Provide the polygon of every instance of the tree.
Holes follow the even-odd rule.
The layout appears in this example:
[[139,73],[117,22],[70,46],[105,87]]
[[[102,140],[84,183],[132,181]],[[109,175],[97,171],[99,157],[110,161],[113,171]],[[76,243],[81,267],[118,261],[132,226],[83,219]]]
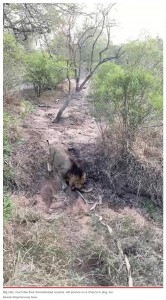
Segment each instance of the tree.
[[153,118],[155,113],[157,113],[157,109],[154,105],[155,92],[153,89],[155,78],[151,73],[141,66],[137,66],[137,68],[133,68],[129,66],[124,67],[114,64],[107,63],[103,66],[101,66],[94,79],[92,85],[92,96],[94,100],[94,104],[97,120],[102,123],[102,119],[110,125],[108,126],[114,126],[118,122],[121,132],[122,152],[126,153],[128,149],[131,149],[137,130],[142,124],[149,123]]
[[124,45],[125,54],[118,60],[118,64],[125,65],[129,65],[134,67],[138,65],[142,65],[143,66],[150,71],[156,76],[161,76],[162,78],[163,66],[163,44],[161,39],[159,38],[152,38],[148,36],[143,39],[145,40],[137,40]]
[[[101,4],[97,4],[97,10],[92,15],[83,13],[85,12],[80,12],[80,8],[78,5],[74,5],[68,6],[68,8],[65,12],[65,24],[62,24],[61,30],[64,37],[64,41],[66,41],[66,51],[67,49],[66,57],[74,67],[75,71],[76,89],[79,92],[90,78],[98,67],[100,65],[110,60],[117,59],[120,54],[120,49],[111,55],[107,52],[108,56],[104,56],[110,45],[110,35],[111,27],[115,26],[115,21],[110,19],[110,14],[112,7],[113,9],[114,4],[111,4],[106,7]],[[80,83],[81,71],[84,61],[87,65],[88,74],[85,78],[81,84]],[[78,30],[78,19],[82,18],[83,23],[82,28]],[[88,52],[88,58],[86,62],[85,61],[85,47]],[[102,38],[103,42],[102,46],[99,49],[99,42]],[[86,48],[88,43],[89,49]],[[96,60],[96,55],[98,57]]]
[[16,39],[24,40],[24,41],[28,39],[29,35],[30,35],[34,33],[43,34],[50,33],[51,24],[50,24],[46,9],[47,8],[45,4],[36,3],[30,4],[32,3],[4,3],[3,9],[4,25],[4,30],[9,30],[14,34]]
[[[24,4],[16,3],[14,4],[10,3],[8,4],[4,4],[4,30],[7,30],[15,35],[16,39],[23,44],[32,38],[36,38],[41,45],[42,51],[47,51],[52,59],[53,54],[60,54],[56,51],[60,51],[66,62],[66,74],[69,84],[69,90],[70,92],[70,75],[73,70],[76,84],[76,92],[80,92],[93,75],[97,68],[108,61],[117,60],[122,54],[121,47],[111,47],[110,36],[112,27],[115,26],[115,21],[111,17],[112,10],[115,4],[104,5],[102,4],[97,4],[96,8],[91,12],[87,10],[85,4],[61,4],[55,3],[51,4],[33,3],[22,3]],[[68,98],[53,122],[57,122],[59,121],[64,110],[69,102]],[[81,76],[83,69],[86,69],[84,78]],[[53,37],[55,37],[55,43],[52,43]],[[69,93],[69,98],[72,98]]]
[[154,80],[152,88],[153,100],[153,104],[156,109],[157,115],[155,115],[160,123],[163,117],[162,113],[163,109],[163,103],[162,99],[163,89],[163,43],[161,39],[157,37],[158,38],[152,38],[149,36],[143,36],[143,40],[139,40],[131,42],[123,46],[125,52],[123,56],[119,59],[117,63],[123,66],[132,68],[134,69],[138,67],[142,67],[149,72],[154,76]]
[[16,87],[22,80],[25,73],[24,58],[25,53],[24,52],[23,48],[20,44],[16,42],[16,40],[14,36],[8,33],[5,33],[3,39],[3,50],[4,54],[3,59],[3,80],[4,94],[8,92],[11,89]]
[[[110,13],[114,5],[115,4],[110,4],[106,6],[98,3],[96,12],[92,14],[86,14],[82,11],[81,13],[78,5],[72,5],[67,8],[65,12],[65,18],[66,22],[61,29],[64,36],[64,41],[66,44],[67,53],[66,51],[66,59],[68,63],[69,68],[74,68],[75,76],[76,88],[76,92],[80,92],[93,75],[99,66],[109,61],[116,60],[122,55],[121,47],[117,48],[113,48],[113,51],[110,50],[110,39],[111,27],[115,26],[115,21],[110,18]],[[59,122],[59,121],[64,110],[70,102],[71,96],[70,94],[69,97],[61,108],[53,122]],[[84,66],[86,66],[87,73],[85,77],[81,83],[81,72]],[[82,17],[83,21],[81,30],[78,30],[78,18]],[[85,62],[85,47],[88,52],[86,55],[89,59]],[[98,42],[102,39],[104,44],[100,48]],[[87,42],[90,48],[86,48]]]
[[43,54],[39,51],[37,51],[27,55],[25,60],[26,72],[26,77],[25,75],[26,80],[34,85],[34,88],[39,98],[43,91],[49,88],[56,88],[56,86],[66,78],[66,66],[64,61],[59,59],[57,60],[55,56],[52,58],[50,58],[48,53],[43,53]]
[[39,3],[5,3],[3,7],[4,31],[12,33],[15,37],[17,41],[21,43],[24,47],[31,50],[32,47],[35,48],[35,43],[40,45],[42,51],[43,44],[50,55],[49,40],[53,33],[53,31],[56,35],[59,30],[59,23],[63,20],[63,16],[60,15],[59,10],[55,4]]

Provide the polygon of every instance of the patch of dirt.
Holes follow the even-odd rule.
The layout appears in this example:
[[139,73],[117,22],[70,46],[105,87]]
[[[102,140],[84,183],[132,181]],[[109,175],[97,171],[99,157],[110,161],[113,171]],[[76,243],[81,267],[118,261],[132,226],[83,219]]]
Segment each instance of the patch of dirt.
[[76,202],[74,206],[73,204],[73,213],[76,215],[83,214],[81,213],[88,214],[90,210],[90,207],[86,204],[85,203],[80,197],[78,197]]

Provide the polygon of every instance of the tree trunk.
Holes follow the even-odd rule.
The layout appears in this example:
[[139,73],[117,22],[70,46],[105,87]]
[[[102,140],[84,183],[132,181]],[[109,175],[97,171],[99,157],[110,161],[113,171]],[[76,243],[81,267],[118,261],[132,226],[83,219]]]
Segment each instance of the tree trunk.
[[84,86],[89,80],[92,76],[94,72],[93,72],[89,74],[81,84],[76,91],[79,92],[83,89]]
[[51,122],[54,123],[58,123],[60,120],[64,110],[65,110],[69,103],[72,97],[72,96],[70,93],[69,95],[65,102],[64,103],[64,104],[57,114],[57,115],[53,121]]
[[69,91],[69,95],[71,91],[71,82],[69,74],[69,61],[67,61],[67,78],[69,86],[68,89]]
[[[59,122],[64,111],[68,105],[74,93],[70,94],[69,95],[62,107],[57,114],[57,115],[53,121],[51,122],[56,123],[58,123]],[[79,93],[83,88],[85,84],[90,78],[92,75],[92,74],[86,77],[86,78],[80,86],[78,85],[77,87],[77,84],[79,84],[79,80],[77,83],[77,79],[76,82],[76,92]]]
[[76,78],[75,81],[76,79],[76,90],[75,88],[76,92],[79,91],[79,82],[80,78]]
[[[72,96],[73,96],[73,92],[71,95],[70,93],[64,104],[57,114],[57,115],[53,121],[51,122],[56,123],[58,123],[59,122],[64,111],[68,105],[70,101]],[[78,93],[82,90],[84,86],[89,80],[92,76],[94,72],[97,69],[95,68],[85,79],[81,84],[79,87],[79,80],[81,79],[77,78],[76,79],[76,92]]]

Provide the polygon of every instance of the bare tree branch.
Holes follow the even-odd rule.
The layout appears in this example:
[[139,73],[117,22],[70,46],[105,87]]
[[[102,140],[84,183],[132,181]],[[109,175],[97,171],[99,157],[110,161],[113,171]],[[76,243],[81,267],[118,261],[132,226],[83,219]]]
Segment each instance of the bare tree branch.
[[105,23],[105,17],[104,13],[102,13],[103,15],[102,26],[100,31],[99,32],[99,33],[96,38],[92,46],[91,54],[90,59],[90,73],[92,71],[93,59],[94,52],[95,46],[97,42],[103,31]]
[[120,53],[121,48],[122,50],[122,45],[118,50],[116,55],[114,56],[109,57],[105,58],[97,63],[97,64],[94,68],[81,84],[77,91],[79,91],[77,92],[81,91],[85,84],[87,83],[94,73],[99,66],[100,65],[107,62],[107,61],[116,60],[125,53],[123,52]]
[[108,49],[110,42],[110,26],[109,26],[106,28],[107,32],[107,44],[105,48],[99,52],[99,61],[103,60],[102,59],[102,53],[103,53]]
[[24,37],[24,40],[28,38],[28,34],[35,33],[41,34],[48,33],[51,31],[50,26],[46,21],[44,17],[44,5],[41,10],[38,8],[37,4],[31,4],[25,3],[21,4],[17,4],[19,8],[19,12],[16,8],[17,16],[17,21],[14,17],[14,10],[10,8],[10,2],[8,6],[4,4],[3,10],[4,22],[4,29],[11,29],[16,37],[21,36],[21,33]]

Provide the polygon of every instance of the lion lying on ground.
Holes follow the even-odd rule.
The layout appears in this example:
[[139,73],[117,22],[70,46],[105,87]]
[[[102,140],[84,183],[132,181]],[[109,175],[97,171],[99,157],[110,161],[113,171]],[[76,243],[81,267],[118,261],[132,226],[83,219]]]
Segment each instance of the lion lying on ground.
[[50,144],[48,140],[47,140],[49,147],[49,155],[47,164],[47,168],[49,172],[56,170],[60,178],[62,185],[62,189],[65,190],[67,186],[67,183],[71,188],[72,190],[77,189],[81,189],[83,186],[86,180],[86,174],[80,167],[77,162],[66,153],[62,147],[58,146],[57,147],[57,143]]

